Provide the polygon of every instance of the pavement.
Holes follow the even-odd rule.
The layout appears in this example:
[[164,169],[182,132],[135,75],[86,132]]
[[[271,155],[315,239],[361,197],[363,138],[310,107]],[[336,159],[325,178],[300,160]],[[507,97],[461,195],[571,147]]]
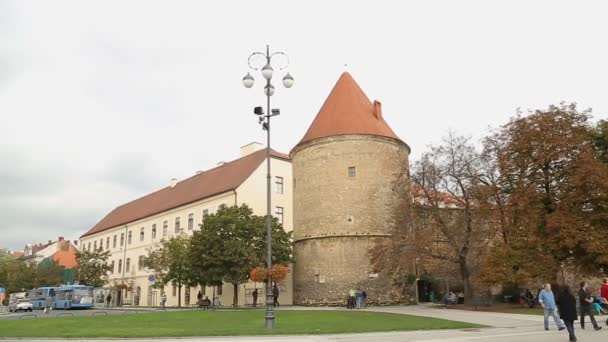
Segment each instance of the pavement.
[[[557,331],[555,324],[551,322],[550,331],[543,331],[543,316],[448,309],[439,309],[435,307],[423,306],[391,306],[387,307],[376,307],[364,309],[367,311],[382,312],[448,319],[491,326],[487,328],[452,330],[441,330],[398,332],[322,335],[280,336],[230,337],[180,338],[157,339],[164,342],[224,342],[228,341],[251,342],[271,341],[308,342],[346,341],[361,342],[467,342],[544,342],[569,341],[566,331]],[[579,341],[588,342],[608,342],[608,328],[605,324],[606,316],[599,316],[598,321],[605,328],[601,331],[593,331],[589,322],[587,330],[581,330],[579,324],[575,324],[576,333]],[[341,308],[328,308],[282,307],[278,310],[345,310]],[[95,309],[95,311],[108,311],[108,314],[128,314],[129,310],[117,309],[111,310]],[[125,339],[131,342],[139,342],[150,341],[150,339]],[[153,309],[136,310],[140,313],[157,311]],[[104,340],[95,339],[99,342],[114,342],[118,339]],[[71,339],[68,341],[90,341],[90,339]],[[2,341],[24,341],[20,340],[2,339]],[[81,313],[91,315],[90,311],[81,311]],[[44,340],[48,342],[67,340]]]

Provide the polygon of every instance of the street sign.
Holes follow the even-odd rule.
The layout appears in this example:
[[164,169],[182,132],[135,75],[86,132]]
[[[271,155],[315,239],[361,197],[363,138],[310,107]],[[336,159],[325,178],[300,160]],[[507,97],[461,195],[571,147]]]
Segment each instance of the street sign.
[[148,279],[150,282],[154,282],[155,281],[155,277],[154,275],[150,275],[149,274]]

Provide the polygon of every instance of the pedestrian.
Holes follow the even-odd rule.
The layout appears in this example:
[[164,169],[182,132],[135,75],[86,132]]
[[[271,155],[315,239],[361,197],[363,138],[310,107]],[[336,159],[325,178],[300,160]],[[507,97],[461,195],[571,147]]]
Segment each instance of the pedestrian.
[[106,307],[109,308],[110,308],[112,298],[111,293],[108,293],[107,297],[106,298]]
[[576,342],[577,340],[574,329],[574,321],[578,319],[576,309],[576,299],[571,289],[568,285],[565,285],[563,290],[560,294],[557,299],[557,306],[558,306],[561,319],[563,320],[568,332],[570,342]]
[[355,293],[356,307],[358,309],[362,308],[361,307],[362,301],[362,292],[360,288],[358,288]]
[[553,318],[560,331],[566,328],[563,323],[558,317],[556,307],[554,295],[551,289],[551,284],[547,283],[544,285],[544,289],[539,292],[539,302],[544,310],[544,326],[545,330],[549,330],[549,316],[550,314]]
[[587,287],[587,283],[584,281],[580,283],[580,288],[578,294],[579,295],[580,309],[581,321],[580,319],[581,328],[585,330],[585,315],[589,315],[592,324],[595,330],[599,330],[603,328],[597,325],[597,323],[595,319],[594,314],[592,310],[592,306],[593,300]]
[[367,304],[367,294],[365,290],[363,290],[362,293],[362,306],[365,308]]
[[200,302],[202,300],[203,296],[200,290],[199,289],[197,296],[197,302]]
[[280,305],[278,301],[279,294],[279,290],[276,283],[275,282],[272,290],[273,296],[273,303],[275,307],[279,307]]
[[[605,305],[603,306],[606,308],[608,308],[608,277],[603,279],[603,284],[600,289],[600,294],[601,296],[604,300]],[[608,318],[606,321],[606,325],[608,325]]]
[[165,309],[166,302],[167,298],[166,294],[163,292],[161,296],[161,303],[162,309]]
[[349,309],[353,309],[355,306],[356,291],[353,287],[349,290],[349,294],[347,304],[347,308]]
[[252,293],[253,301],[253,307],[257,307],[258,291],[257,287]]

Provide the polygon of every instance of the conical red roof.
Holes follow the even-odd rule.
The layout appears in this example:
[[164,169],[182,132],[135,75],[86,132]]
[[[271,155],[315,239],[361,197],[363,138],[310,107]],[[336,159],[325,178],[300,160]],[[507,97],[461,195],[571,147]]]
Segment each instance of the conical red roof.
[[321,108],[319,112],[306,133],[298,145],[311,140],[319,138],[339,135],[356,134],[383,136],[396,139],[401,141],[392,130],[383,118],[381,108],[380,102],[376,101],[373,104],[348,72],[344,72],[339,79]]

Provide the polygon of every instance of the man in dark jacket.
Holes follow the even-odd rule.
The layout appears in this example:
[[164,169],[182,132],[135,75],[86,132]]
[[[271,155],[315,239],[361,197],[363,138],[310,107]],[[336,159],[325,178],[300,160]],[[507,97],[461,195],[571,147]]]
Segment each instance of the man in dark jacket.
[[278,299],[279,295],[279,290],[276,283],[274,283],[273,289],[272,289],[274,305],[275,307],[279,307],[280,303],[279,305]]
[[593,312],[592,307],[593,299],[591,295],[587,289],[587,283],[583,281],[580,284],[580,288],[578,293],[579,297],[580,307],[581,321],[580,321],[582,329],[585,329],[584,324],[585,319],[585,315],[589,315],[590,319],[595,330],[599,330],[603,328],[597,325]]
[[566,285],[563,290],[558,297],[556,301],[559,311],[560,317],[564,322],[569,334],[569,342],[576,342],[577,340],[574,330],[574,321],[578,319],[576,309],[576,299],[572,292],[570,287]]

